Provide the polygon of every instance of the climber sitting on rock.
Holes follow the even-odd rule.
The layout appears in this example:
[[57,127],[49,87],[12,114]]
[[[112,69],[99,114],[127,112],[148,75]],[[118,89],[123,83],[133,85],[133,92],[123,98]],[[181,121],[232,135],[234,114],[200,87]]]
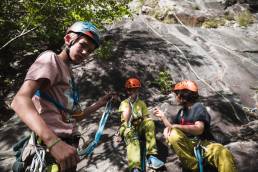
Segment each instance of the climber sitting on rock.
[[124,138],[126,144],[127,150],[127,156],[129,164],[129,170],[135,172],[140,171],[141,164],[140,151],[140,143],[139,139],[145,136],[146,143],[147,165],[152,168],[157,169],[163,166],[165,164],[157,158],[157,152],[155,134],[155,126],[153,120],[148,116],[149,114],[146,104],[139,97],[139,89],[141,88],[141,84],[139,80],[135,78],[129,78],[125,84],[125,88],[128,95],[128,98],[121,102],[119,109],[120,112],[122,112],[121,119],[122,124],[119,131],[121,136]]
[[206,109],[198,100],[198,87],[196,83],[187,79],[176,84],[173,90],[174,94],[175,92],[177,103],[183,107],[178,111],[176,118],[173,122],[174,123],[170,123],[163,112],[157,107],[154,110],[154,114],[161,119],[166,127],[164,131],[164,135],[168,143],[178,156],[182,163],[184,168],[193,171],[198,171],[198,161],[195,155],[195,149],[197,145],[201,146],[203,154],[202,157],[208,164],[213,166],[217,168],[219,172],[235,172],[236,170],[234,159],[230,151],[220,144],[215,142],[211,141],[212,137],[210,133],[210,116]]

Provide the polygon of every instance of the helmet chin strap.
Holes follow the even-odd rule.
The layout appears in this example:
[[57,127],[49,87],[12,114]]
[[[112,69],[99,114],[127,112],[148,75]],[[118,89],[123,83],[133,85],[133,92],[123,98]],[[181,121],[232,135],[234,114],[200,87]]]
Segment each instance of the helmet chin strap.
[[70,54],[70,49],[79,39],[82,35],[83,34],[78,34],[78,36],[73,40],[72,40],[68,46],[65,46],[65,51],[68,57],[69,61],[69,62],[73,62],[72,61]]
[[133,103],[137,101],[139,96],[137,92],[134,98],[131,97],[129,98],[131,102],[132,100],[132,104]]

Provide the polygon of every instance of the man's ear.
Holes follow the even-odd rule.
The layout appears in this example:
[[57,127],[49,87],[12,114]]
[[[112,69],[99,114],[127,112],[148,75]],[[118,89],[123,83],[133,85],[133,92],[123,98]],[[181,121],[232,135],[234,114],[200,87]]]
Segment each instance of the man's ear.
[[70,45],[70,43],[72,39],[71,35],[70,34],[67,34],[64,36],[64,40],[66,45]]

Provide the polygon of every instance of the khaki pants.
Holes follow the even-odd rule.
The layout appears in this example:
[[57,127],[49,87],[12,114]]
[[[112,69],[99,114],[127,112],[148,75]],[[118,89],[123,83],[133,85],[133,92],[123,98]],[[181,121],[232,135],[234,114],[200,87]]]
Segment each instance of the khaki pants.
[[155,126],[153,120],[149,118],[145,119],[143,119],[139,124],[138,126],[127,128],[127,124],[123,123],[120,128],[120,134],[124,139],[126,143],[127,151],[127,156],[130,170],[133,168],[140,168],[140,163],[141,165],[140,158],[140,143],[139,139],[143,136],[145,137],[146,143],[146,151],[147,155],[153,155],[157,154],[156,142],[155,135]]
[[[181,130],[177,129],[172,129],[170,135],[166,138],[170,146],[175,152],[178,156],[182,163],[184,167],[192,171],[198,171],[198,163],[194,155],[194,146],[196,146],[197,142],[197,141],[190,140]],[[222,145],[220,144],[205,140],[204,139],[201,143],[201,144],[204,148],[204,159],[211,165],[217,168],[219,172],[235,172],[237,171],[235,165],[234,158],[230,151]]]

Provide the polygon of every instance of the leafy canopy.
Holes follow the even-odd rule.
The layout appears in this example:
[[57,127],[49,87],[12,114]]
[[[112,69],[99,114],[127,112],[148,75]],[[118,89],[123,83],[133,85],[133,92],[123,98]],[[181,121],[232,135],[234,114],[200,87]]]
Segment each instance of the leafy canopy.
[[98,27],[103,29],[105,24],[109,24],[116,20],[126,15],[130,15],[127,4],[128,4],[130,0],[1,0],[0,3],[0,54],[0,112],[3,107],[5,97],[9,94],[11,90],[16,90],[15,85],[19,86],[23,80],[26,71],[37,55],[44,50],[51,49],[55,51],[59,51],[64,42],[63,39],[64,34],[69,25],[79,20],[90,21],[97,25]]

